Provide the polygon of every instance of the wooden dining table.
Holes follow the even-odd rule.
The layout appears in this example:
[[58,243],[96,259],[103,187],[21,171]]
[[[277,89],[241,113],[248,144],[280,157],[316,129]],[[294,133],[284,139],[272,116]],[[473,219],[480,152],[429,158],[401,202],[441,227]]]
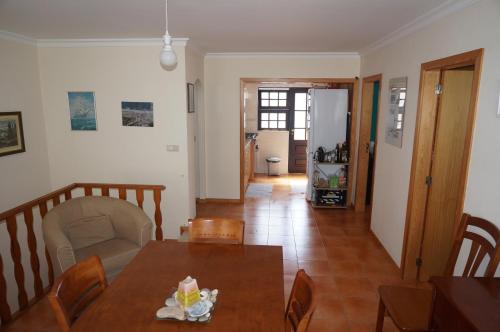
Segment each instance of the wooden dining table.
[[[72,325],[71,331],[121,331],[249,331],[284,331],[284,288],[282,254],[282,247],[276,246],[231,245],[182,243],[171,239],[164,241],[150,241],[111,283],[105,291]],[[185,321],[159,320],[155,318],[156,311],[165,305],[165,300],[170,297],[180,281],[188,275],[196,279],[200,288],[219,289],[219,294],[209,323],[194,323]]]

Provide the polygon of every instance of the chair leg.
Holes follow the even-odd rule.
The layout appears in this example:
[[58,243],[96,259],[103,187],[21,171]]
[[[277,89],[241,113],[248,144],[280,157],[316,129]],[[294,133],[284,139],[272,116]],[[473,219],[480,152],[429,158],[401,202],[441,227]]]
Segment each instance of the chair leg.
[[382,332],[383,330],[383,328],[385,313],[386,310],[385,305],[382,300],[381,298],[379,301],[378,313],[377,318],[376,328],[375,332]]

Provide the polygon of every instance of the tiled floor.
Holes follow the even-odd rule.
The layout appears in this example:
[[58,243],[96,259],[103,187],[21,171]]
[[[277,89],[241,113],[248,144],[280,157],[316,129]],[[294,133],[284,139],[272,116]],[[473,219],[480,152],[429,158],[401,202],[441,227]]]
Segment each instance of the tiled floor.
[[[312,209],[304,199],[305,176],[284,176],[278,177],[257,176],[254,182],[259,184],[256,188],[249,188],[252,197],[246,197],[244,206],[235,204],[198,204],[198,216],[223,216],[243,219],[245,223],[245,244],[282,245],[284,257],[285,296],[288,298],[297,268],[303,268],[312,277],[318,288],[318,306],[310,326],[310,331],[349,331],[353,332],[374,331],[378,302],[377,287],[382,283],[400,283],[399,270],[379,243],[369,229],[369,215],[365,213],[356,213],[351,210],[340,210]],[[391,321],[386,319],[384,331],[396,331]],[[268,194],[268,187],[260,184],[269,184],[273,192]]]
[[[303,268],[311,275],[317,286],[318,294],[318,305],[309,329],[314,332],[329,331],[355,332],[374,331],[378,303],[377,286],[382,283],[401,283],[398,269],[369,230],[369,215],[364,213],[356,213],[351,210],[313,210],[304,199],[305,181],[304,176],[288,176],[276,177],[258,176],[255,181],[259,185],[251,191],[251,197],[245,198],[245,205],[233,204],[198,204],[198,216],[223,216],[243,219],[246,223],[245,244],[272,245],[283,245],[285,296],[288,298],[297,268]],[[55,319],[46,298],[37,304],[18,320],[2,331],[57,331]],[[386,318],[384,331],[396,331],[390,319]]]

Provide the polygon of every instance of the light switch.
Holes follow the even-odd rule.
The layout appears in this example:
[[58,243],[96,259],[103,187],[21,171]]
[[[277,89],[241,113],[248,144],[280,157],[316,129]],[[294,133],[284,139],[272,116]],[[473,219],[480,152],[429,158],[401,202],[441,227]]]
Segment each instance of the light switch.
[[168,152],[178,152],[179,150],[179,146],[177,145],[167,145],[166,148]]

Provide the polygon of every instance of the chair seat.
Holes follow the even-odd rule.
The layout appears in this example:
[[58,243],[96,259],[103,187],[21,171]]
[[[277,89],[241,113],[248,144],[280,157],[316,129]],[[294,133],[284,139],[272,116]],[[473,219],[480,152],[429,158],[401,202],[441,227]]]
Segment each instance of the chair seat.
[[380,298],[385,305],[386,309],[396,325],[400,330],[407,331],[428,331],[429,327],[429,321],[432,309],[433,289],[424,289],[399,286],[379,286],[379,292]]
[[128,264],[141,249],[138,245],[130,241],[122,239],[116,238],[98,243],[91,246],[75,250],[75,258],[77,262],[81,261],[89,256],[96,255],[100,257],[108,278],[109,279],[119,273],[124,266]]

